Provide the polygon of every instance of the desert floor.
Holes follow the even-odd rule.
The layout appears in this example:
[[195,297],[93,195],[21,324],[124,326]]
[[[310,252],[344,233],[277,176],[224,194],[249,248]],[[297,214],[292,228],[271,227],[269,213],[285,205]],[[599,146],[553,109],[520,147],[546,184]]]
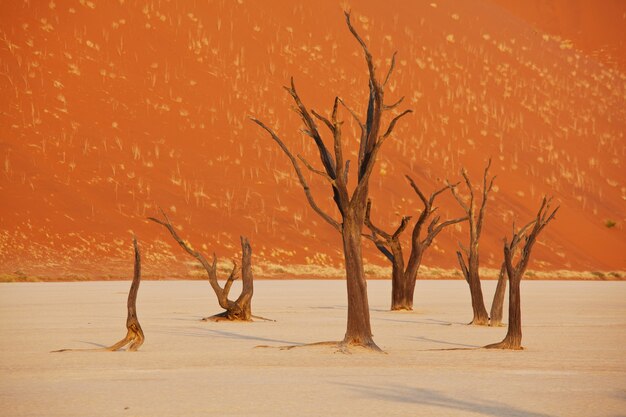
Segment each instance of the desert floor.
[[[49,353],[60,348],[91,348],[114,343],[125,335],[126,295],[131,282],[33,283],[0,284],[0,415],[5,416],[450,416],[626,416],[626,282],[568,282],[530,281],[522,283],[524,350],[516,352],[473,349],[502,339],[507,329],[466,327],[471,311],[467,286],[463,281],[419,281],[416,290],[416,311],[408,313],[387,312],[390,289],[389,281],[369,281],[372,323],[376,341],[388,354],[360,352],[344,354],[327,347],[309,347],[287,350],[254,347],[260,345],[279,346],[340,339],[345,331],[346,302],[344,281],[260,281],[255,284],[254,312],[277,322],[231,323],[210,323],[198,321],[203,316],[220,311],[207,281],[146,281],[139,290],[138,312],[147,340],[138,353],[80,352]],[[492,296],[495,282],[484,283],[487,300]]]

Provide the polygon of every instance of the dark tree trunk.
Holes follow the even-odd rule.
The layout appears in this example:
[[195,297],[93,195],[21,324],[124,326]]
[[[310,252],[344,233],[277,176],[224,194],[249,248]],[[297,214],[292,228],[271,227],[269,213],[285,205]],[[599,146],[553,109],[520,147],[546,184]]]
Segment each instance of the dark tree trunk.
[[490,326],[497,327],[502,325],[504,299],[506,291],[507,284],[506,275],[506,268],[505,264],[503,264],[500,271],[490,313]]
[[413,252],[409,260],[404,276],[404,281],[402,303],[403,310],[413,310],[415,287],[424,249],[426,249],[420,244],[412,248]]
[[371,329],[367,290],[367,283],[365,278],[361,252],[362,240],[361,236],[360,225],[348,219],[343,224],[342,236],[343,242],[347,285],[348,307],[347,328],[343,343],[350,345],[354,345],[367,347],[379,350],[373,340]]
[[253,293],[253,277],[251,265],[251,259],[252,251],[251,246],[247,237],[241,236],[242,258],[241,275],[242,273],[242,292],[234,304],[233,308],[227,309],[226,313],[231,315],[230,320],[237,320],[248,321],[252,320],[252,315],[251,308]]
[[[409,271],[405,270],[402,248],[398,239],[391,239],[389,245],[393,254],[392,267],[392,294],[391,311],[411,311],[413,308],[413,293],[415,282],[415,276]],[[410,283],[412,275],[414,281]]]
[[509,276],[509,282],[510,286],[509,293],[509,308],[508,329],[505,337],[501,342],[486,346],[486,348],[495,349],[502,349],[519,350],[523,349],[521,345],[522,336],[521,321],[521,303],[520,288],[521,276]]
[[478,270],[478,255],[476,254],[474,258],[470,258],[476,262],[470,262],[469,271],[468,282],[470,290],[473,313],[473,319],[470,324],[475,325],[487,325],[489,321],[489,317],[485,306],[481,283]]

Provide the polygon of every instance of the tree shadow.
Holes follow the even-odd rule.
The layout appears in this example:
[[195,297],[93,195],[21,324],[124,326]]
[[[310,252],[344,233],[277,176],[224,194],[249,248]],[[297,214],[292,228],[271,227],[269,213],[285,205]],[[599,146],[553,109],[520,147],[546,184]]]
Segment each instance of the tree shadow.
[[106,345],[98,343],[86,341],[78,341],[79,343],[83,343],[85,344],[94,346],[100,348],[105,348],[109,346],[110,345]]
[[418,337],[419,336],[415,336],[408,339],[418,341],[432,342],[447,345],[463,347],[472,348],[480,348],[483,346],[481,345],[472,345],[457,343],[440,340],[433,339],[426,337],[422,336]]
[[335,305],[331,306],[314,306],[308,307],[309,309],[320,310],[347,310],[347,307],[344,305]]
[[197,337],[206,338],[211,336],[226,339],[253,340],[254,341],[267,342],[294,345],[302,344],[302,342],[297,342],[279,339],[275,339],[256,336],[243,334],[229,331],[194,327],[186,330],[161,330],[153,331],[153,333],[168,334],[190,337]]
[[461,325],[466,325],[466,323],[456,322],[449,322],[440,320],[432,319],[427,319],[407,320],[403,320],[396,318],[392,318],[376,317],[373,319],[384,321],[403,323],[419,324],[434,325],[444,326]]
[[512,417],[552,417],[544,413],[540,413],[524,410],[508,404],[501,403],[491,400],[487,401],[473,400],[462,400],[442,393],[434,390],[401,386],[391,386],[379,387],[356,384],[339,383],[337,384],[348,388],[361,394],[367,398],[377,398],[382,400],[427,406],[432,406],[465,412],[477,413],[489,416],[499,417],[503,416]]

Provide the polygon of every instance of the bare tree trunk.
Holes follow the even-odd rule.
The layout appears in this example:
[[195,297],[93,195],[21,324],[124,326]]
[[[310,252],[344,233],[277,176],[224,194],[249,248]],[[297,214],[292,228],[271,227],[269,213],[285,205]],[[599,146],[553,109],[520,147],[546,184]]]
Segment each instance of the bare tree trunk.
[[398,239],[392,239],[387,243],[393,255],[392,264],[392,294],[391,311],[401,311],[412,310],[413,304],[413,296],[412,289],[414,285],[411,288],[410,275],[405,270],[404,260],[401,245]]
[[497,327],[502,325],[503,311],[504,298],[506,291],[507,284],[506,283],[506,267],[504,263],[503,264],[499,274],[496,288],[492,304],[490,315],[490,326]]
[[135,236],[133,237],[134,255],[135,253],[134,272],[133,279],[129,293],[127,303],[127,321],[126,319],[127,334],[124,339],[105,349],[112,351],[115,351],[129,344],[128,351],[136,351],[143,343],[145,339],[144,334],[137,318],[136,305],[136,301],[141,275],[141,257]]
[[481,283],[478,270],[478,256],[477,254],[470,260],[475,260],[475,262],[470,262],[468,282],[470,289],[471,298],[473,313],[473,319],[469,324],[476,325],[487,325],[489,321],[489,317],[485,306]]
[[250,321],[252,317],[251,307],[253,294],[254,290],[253,285],[253,277],[251,263],[251,259],[252,251],[251,246],[247,237],[241,236],[240,240],[242,249],[242,265],[241,269],[242,277],[242,291],[235,303],[239,308],[240,311],[239,318],[232,318],[246,321]]
[[426,248],[421,244],[413,246],[412,251],[416,254],[412,254],[409,260],[409,264],[405,271],[402,304],[403,309],[412,311],[413,309],[415,288],[418,274],[421,263],[423,252]]
[[127,351],[137,351],[144,342],[145,338],[137,316],[136,302],[141,276],[141,257],[135,236],[133,237],[134,257],[134,271],[133,278],[129,292],[127,302],[127,318],[126,322],[127,334],[123,339],[111,346],[97,349],[62,349],[53,352],[78,351],[116,351],[128,345]]
[[520,285],[521,277],[509,277],[510,284],[509,297],[509,314],[507,334],[503,340],[499,343],[487,346],[487,348],[495,348],[502,349],[519,350],[523,349],[521,345],[522,336],[521,321],[521,316]]
[[394,262],[392,264],[392,294],[391,309],[392,311],[407,310],[412,310],[412,300],[409,302],[407,295],[407,291],[404,271]]
[[360,229],[359,225],[348,219],[344,222],[342,232],[346,273],[348,304],[347,328],[343,342],[344,344],[362,346],[374,349],[379,350],[373,340],[370,323],[370,317],[367,292],[367,287],[362,260],[361,245],[362,241]]

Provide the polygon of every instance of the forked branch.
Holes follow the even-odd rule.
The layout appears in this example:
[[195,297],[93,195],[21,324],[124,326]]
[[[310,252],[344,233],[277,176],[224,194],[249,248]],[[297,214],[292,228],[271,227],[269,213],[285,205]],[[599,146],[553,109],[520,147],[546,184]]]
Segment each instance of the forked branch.
[[291,162],[295,170],[300,183],[305,193],[307,200],[314,211],[336,230],[341,232],[341,225],[328,214],[322,210],[316,202],[312,194],[309,186],[304,176],[296,159],[288,148],[273,130],[268,127],[262,122],[255,118],[251,118],[252,121],[268,132],[273,139],[279,146]]
[[[220,286],[217,275],[217,257],[213,253],[213,258],[210,264],[204,256],[204,255],[194,249],[184,240],[179,235],[174,227],[171,223],[166,213],[161,209],[163,220],[158,218],[150,217],[148,219],[166,228],[177,243],[189,254],[199,261],[207,273],[208,279],[211,286],[216,295],[219,305],[227,311],[216,316],[208,317],[202,320],[219,321],[219,320],[242,321],[249,321],[252,317],[250,306],[250,301],[252,297],[253,287],[253,280],[250,267],[250,260],[251,250],[247,238],[241,237],[242,253],[242,265],[243,271],[233,260],[233,268],[223,287]],[[228,298],[232,284],[241,276],[243,277],[243,285],[241,294],[234,302]]]

